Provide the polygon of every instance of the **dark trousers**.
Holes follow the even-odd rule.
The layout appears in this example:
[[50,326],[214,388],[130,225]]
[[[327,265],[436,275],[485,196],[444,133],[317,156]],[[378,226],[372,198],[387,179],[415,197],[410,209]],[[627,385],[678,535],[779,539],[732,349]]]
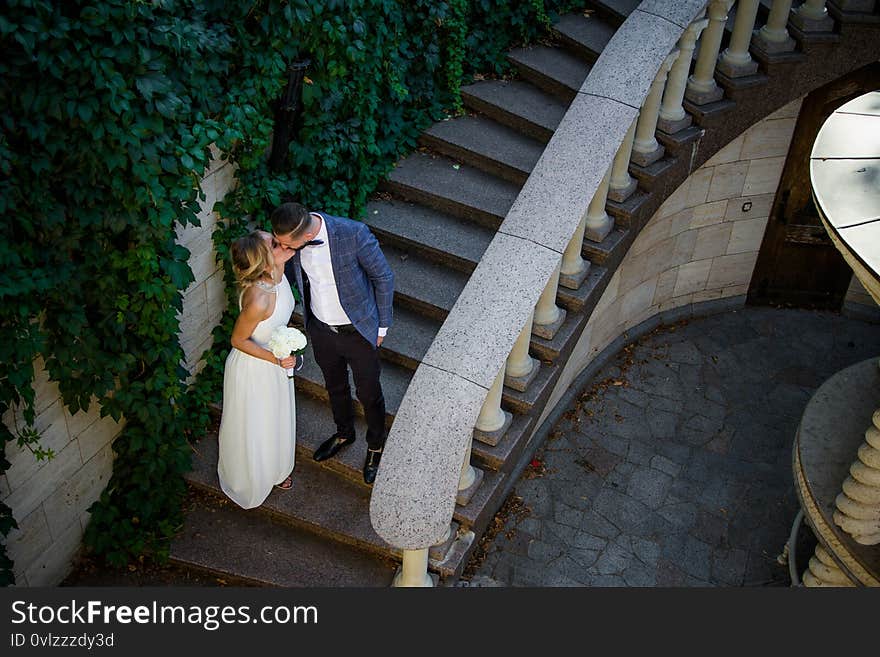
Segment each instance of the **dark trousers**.
[[356,331],[334,333],[329,327],[312,316],[309,322],[309,332],[316,361],[322,371],[329,394],[333,416],[339,433],[346,437],[355,437],[354,412],[348,373],[350,366],[355,384],[357,397],[363,407],[367,426],[366,440],[369,448],[378,449],[384,445],[385,435],[385,402],[380,383],[380,361],[377,349]]

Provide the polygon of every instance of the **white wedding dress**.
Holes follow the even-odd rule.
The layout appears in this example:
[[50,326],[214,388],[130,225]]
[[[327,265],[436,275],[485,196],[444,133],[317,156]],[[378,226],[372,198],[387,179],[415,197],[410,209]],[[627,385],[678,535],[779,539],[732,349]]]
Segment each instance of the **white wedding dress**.
[[[277,365],[232,348],[225,363],[222,414],[219,432],[219,451],[218,472],[221,488],[228,497],[246,510],[261,505],[275,485],[283,482],[293,469],[295,456],[295,412],[294,379],[288,379],[286,371]],[[294,308],[295,301],[288,280],[284,276],[275,287],[276,301],[272,315],[258,323],[251,337],[256,343],[265,348],[275,328],[286,325]]]

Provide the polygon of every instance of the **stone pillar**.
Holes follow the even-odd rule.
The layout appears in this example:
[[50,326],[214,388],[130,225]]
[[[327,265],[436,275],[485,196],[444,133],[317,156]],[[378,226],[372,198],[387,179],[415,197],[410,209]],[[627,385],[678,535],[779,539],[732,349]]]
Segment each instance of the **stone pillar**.
[[660,159],[664,153],[664,149],[656,140],[655,133],[662,94],[669,70],[679,53],[675,49],[666,59],[661,66],[650,88],[640,112],[637,124],[631,157],[632,162],[639,166],[646,167]]
[[[503,410],[501,404],[506,368],[506,364],[500,370],[492,386],[489,390],[475,425],[474,438],[484,443],[494,446],[499,442],[512,422],[512,414]],[[469,466],[470,448],[469,451],[463,467]]]
[[752,46],[766,53],[776,53],[792,51],[795,47],[795,42],[789,34],[786,28],[793,0],[774,0],[766,23],[760,30],[756,31],[752,38]]
[[427,572],[428,558],[428,548],[416,550],[404,550],[402,565],[398,570],[394,577],[392,584],[393,587],[433,587],[433,580]]
[[556,298],[561,267],[557,267],[551,276],[535,307],[532,333],[550,341],[564,321],[566,313],[556,305]]
[[828,14],[825,4],[825,0],[806,0],[802,5],[791,11],[790,18],[791,24],[802,32],[825,32],[832,31],[834,26],[834,21]]
[[757,63],[751,57],[749,53],[749,47],[760,0],[739,0],[734,26],[728,48],[723,52],[718,64],[718,71],[730,78],[740,77],[754,74],[757,70]]
[[854,587],[855,585],[838,566],[831,555],[819,544],[815,549],[814,556],[810,558],[809,565],[802,578],[804,586],[812,588],[821,587]]
[[692,117],[686,113],[683,107],[683,102],[687,81],[696,41],[700,34],[708,25],[708,18],[694,22],[687,28],[678,41],[679,56],[671,67],[659,112],[658,129],[667,134],[673,134],[688,127],[692,121]]
[[613,228],[614,224],[613,219],[606,213],[606,205],[609,188],[611,170],[609,169],[603,178],[595,194],[588,207],[585,224],[585,238],[598,243],[605,239]]
[[865,441],[858,450],[858,458],[850,468],[850,473],[842,486],[843,490],[835,500],[836,510],[833,515],[834,522],[851,536],[858,543],[864,545],[875,545],[880,543],[880,408],[873,413],[872,424],[865,432]]
[[537,374],[540,368],[540,362],[529,355],[529,351],[534,313],[533,311],[529,316],[507,359],[505,371],[504,385],[519,391],[524,391]]
[[608,195],[609,199],[618,203],[623,203],[637,188],[637,181],[629,173],[628,169],[634,141],[637,122],[637,118],[632,123],[622,143],[615,156],[613,163]]
[[563,253],[559,284],[564,287],[571,289],[578,289],[589,272],[590,263],[581,257],[586,221],[586,214],[582,219]]
[[708,6],[708,26],[702,35],[700,43],[700,51],[698,55],[693,75],[689,78],[685,95],[688,100],[696,105],[702,105],[720,100],[723,96],[723,91],[716,83],[714,77],[715,69],[727,19],[728,12],[733,4],[733,0],[712,0]]

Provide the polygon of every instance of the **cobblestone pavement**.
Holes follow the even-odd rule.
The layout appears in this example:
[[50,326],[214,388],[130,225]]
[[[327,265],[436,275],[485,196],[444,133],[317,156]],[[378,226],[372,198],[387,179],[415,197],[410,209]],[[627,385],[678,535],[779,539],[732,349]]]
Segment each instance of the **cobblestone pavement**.
[[748,308],[657,329],[617,355],[593,380],[556,425],[514,489],[519,510],[509,514],[471,585],[546,586],[722,586],[789,585],[788,569],[775,561],[787,538],[797,508],[790,463],[792,443],[801,414],[813,391],[840,368],[880,354],[880,327],[823,312]]

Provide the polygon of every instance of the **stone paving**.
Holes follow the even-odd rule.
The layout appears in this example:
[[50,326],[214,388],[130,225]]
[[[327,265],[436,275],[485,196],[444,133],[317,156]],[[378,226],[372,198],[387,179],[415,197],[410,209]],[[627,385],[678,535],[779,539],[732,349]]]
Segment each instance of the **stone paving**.
[[790,463],[792,443],[802,411],[814,390],[835,372],[855,362],[880,354],[880,327],[828,313],[764,308],[748,308],[657,329],[617,355],[592,381],[554,427],[540,451],[515,486],[514,494],[522,499],[519,512],[509,514],[472,581],[472,585],[543,586],[730,586],[789,585],[788,569],[777,562],[797,510]]

